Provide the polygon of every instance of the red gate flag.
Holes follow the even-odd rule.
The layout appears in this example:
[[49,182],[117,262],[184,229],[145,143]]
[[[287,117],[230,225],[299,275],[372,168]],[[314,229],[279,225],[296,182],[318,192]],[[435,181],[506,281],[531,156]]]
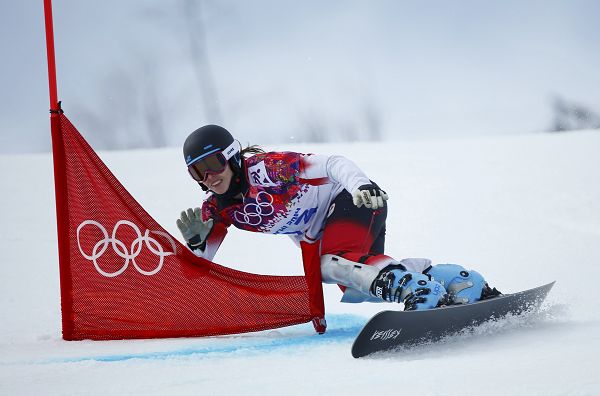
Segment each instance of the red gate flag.
[[63,328],[63,338],[67,340],[145,338],[217,335],[261,330],[308,322],[324,315],[320,277],[315,278],[318,283],[310,287],[306,277],[256,275],[227,268],[196,256],[161,227],[124,188],[62,112],[52,116],[59,243]]
[[324,307],[317,245],[303,246],[304,269],[307,276],[270,276],[250,274],[221,266],[196,256],[168,233],[147,213],[119,182],[62,112],[58,100],[51,0],[44,0],[55,189],[56,200],[63,336],[64,340],[145,338],[218,335],[262,330],[313,321],[317,332],[325,332]]

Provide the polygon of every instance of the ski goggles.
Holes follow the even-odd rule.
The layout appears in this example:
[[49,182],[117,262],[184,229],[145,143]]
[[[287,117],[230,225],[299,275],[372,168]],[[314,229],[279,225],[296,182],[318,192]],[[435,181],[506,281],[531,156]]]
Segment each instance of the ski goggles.
[[227,161],[221,152],[211,155],[199,160],[188,166],[188,170],[193,179],[200,182],[203,182],[208,174],[218,174],[224,171],[227,163]]
[[205,154],[191,161],[188,165],[188,170],[193,179],[199,182],[203,182],[208,174],[218,174],[224,171],[227,165],[227,161],[238,152],[236,145],[235,147],[236,141],[223,151],[216,149]]

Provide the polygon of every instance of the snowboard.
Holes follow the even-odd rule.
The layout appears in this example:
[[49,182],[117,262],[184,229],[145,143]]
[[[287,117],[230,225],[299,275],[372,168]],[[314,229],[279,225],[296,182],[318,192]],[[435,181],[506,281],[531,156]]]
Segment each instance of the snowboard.
[[549,293],[555,282],[512,294],[505,294],[485,300],[463,305],[455,305],[420,311],[383,311],[375,315],[368,321],[354,341],[351,352],[353,357],[358,358],[376,352],[392,349],[397,347],[414,345],[424,342],[431,342],[456,333],[464,329],[506,316],[508,314],[520,314],[526,311],[537,309]]

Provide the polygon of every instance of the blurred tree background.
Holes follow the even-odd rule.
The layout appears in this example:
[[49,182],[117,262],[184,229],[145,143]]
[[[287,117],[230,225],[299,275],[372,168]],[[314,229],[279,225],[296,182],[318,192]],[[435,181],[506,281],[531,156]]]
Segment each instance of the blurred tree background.
[[[522,2],[515,0],[484,2],[470,0],[418,2],[410,1],[308,0],[301,2],[289,0],[169,0],[91,1],[54,0],[55,28],[59,94],[66,112],[96,149],[120,149],[179,146],[190,131],[206,123],[223,124],[245,143],[274,144],[303,142],[374,141],[508,134],[600,128],[600,73],[600,26],[597,22],[600,3],[591,0]],[[2,69],[0,153],[47,151],[50,147],[42,3],[35,2],[13,2],[4,7],[0,22],[0,43],[3,55]]]

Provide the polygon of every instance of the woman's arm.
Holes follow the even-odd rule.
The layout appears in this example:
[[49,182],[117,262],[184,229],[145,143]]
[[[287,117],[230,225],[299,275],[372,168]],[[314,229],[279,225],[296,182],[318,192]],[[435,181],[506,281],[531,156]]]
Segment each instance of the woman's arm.
[[206,259],[212,261],[225,237],[227,233],[227,227],[220,223],[214,223],[213,227],[205,240],[198,246],[194,248],[190,247],[194,253],[198,256]]
[[341,184],[346,190],[352,194],[357,191],[360,187],[371,183],[369,179],[363,171],[352,161],[342,156],[336,155],[331,156],[317,155],[305,155],[303,158],[303,177],[304,181],[310,184],[323,184],[329,182],[333,182]]
[[180,219],[177,220],[177,225],[189,248],[198,256],[209,260],[213,259],[227,233],[228,224],[223,221],[216,211],[216,207],[207,200],[203,204],[202,208],[189,209],[181,213]]

